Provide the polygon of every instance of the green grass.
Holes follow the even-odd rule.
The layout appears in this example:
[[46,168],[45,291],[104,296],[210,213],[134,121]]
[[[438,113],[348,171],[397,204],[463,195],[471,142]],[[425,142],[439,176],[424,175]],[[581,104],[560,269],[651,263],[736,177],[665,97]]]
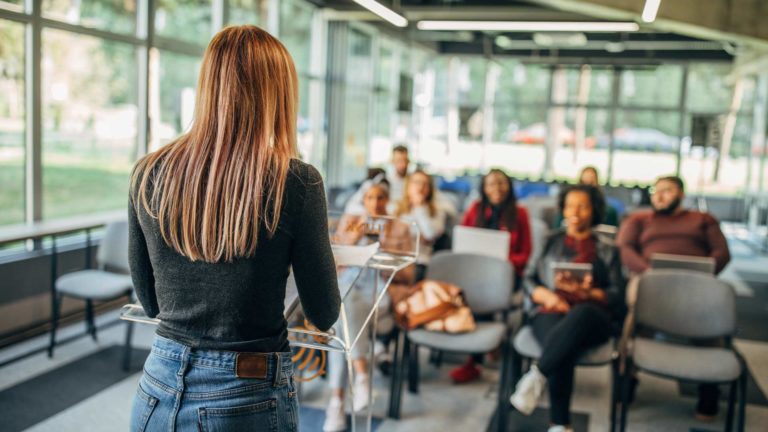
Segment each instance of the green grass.
[[[56,219],[124,208],[127,204],[127,199],[129,176],[129,167],[122,171],[111,169],[88,168],[68,165],[45,165],[43,172],[43,205],[44,219]],[[0,225],[19,223],[23,222],[24,210],[23,206],[24,198],[23,170],[19,164],[0,164]]]

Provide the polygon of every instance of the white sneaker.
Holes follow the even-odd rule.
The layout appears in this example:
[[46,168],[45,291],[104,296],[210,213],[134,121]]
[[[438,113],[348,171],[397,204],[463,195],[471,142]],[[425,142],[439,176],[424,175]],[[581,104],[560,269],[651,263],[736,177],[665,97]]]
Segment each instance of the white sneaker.
[[368,407],[370,400],[369,394],[370,384],[369,375],[359,373],[355,376],[353,392],[353,399],[352,403],[354,412],[358,412]]
[[510,398],[510,402],[518,411],[524,415],[530,415],[535,409],[546,384],[546,379],[538,369],[536,365],[532,365],[530,369],[521,379],[517,385],[514,393]]
[[574,432],[573,428],[561,425],[553,425],[548,428],[548,432]]
[[346,431],[347,425],[346,414],[344,410],[344,404],[343,399],[336,397],[332,397],[326,410],[326,417],[323,426],[323,432],[337,432]]

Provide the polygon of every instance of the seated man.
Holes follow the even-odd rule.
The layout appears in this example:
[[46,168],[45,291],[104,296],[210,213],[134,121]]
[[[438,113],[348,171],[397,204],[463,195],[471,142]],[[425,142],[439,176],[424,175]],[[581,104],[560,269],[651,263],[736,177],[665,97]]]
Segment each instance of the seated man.
[[[684,183],[679,177],[671,176],[657,179],[651,198],[653,210],[639,211],[629,216],[622,224],[617,237],[617,245],[620,250],[623,264],[634,274],[641,274],[650,268],[650,257],[656,253],[684,255],[714,258],[716,265],[716,273],[721,272],[730,260],[728,245],[717,220],[710,214],[686,209],[681,206],[684,196]],[[700,385],[699,390],[699,398],[696,409],[696,417],[702,420],[712,420],[718,413],[718,387],[714,385]]]

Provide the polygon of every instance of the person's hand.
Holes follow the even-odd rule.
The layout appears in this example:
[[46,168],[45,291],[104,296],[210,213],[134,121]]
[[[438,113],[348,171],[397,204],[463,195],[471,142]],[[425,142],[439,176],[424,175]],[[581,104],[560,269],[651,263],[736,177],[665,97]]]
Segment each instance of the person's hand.
[[575,292],[580,289],[580,283],[575,279],[570,271],[562,271],[556,273],[554,282],[555,288],[571,293]]

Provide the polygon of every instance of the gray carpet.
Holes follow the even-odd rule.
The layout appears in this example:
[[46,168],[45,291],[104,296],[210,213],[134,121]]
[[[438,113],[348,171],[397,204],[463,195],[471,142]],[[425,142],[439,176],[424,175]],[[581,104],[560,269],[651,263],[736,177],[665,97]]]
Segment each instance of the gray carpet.
[[[517,411],[510,405],[509,407],[510,411],[508,417],[508,432],[539,432],[547,430],[549,426],[550,414],[548,409],[538,408],[529,416],[524,416]],[[589,432],[589,414],[576,412],[571,412],[571,418],[572,426],[575,432]],[[497,431],[497,413],[494,413],[487,430],[489,432]]]
[[23,382],[0,392],[0,419],[2,419],[2,431],[7,432],[20,431],[47,419],[59,413],[140,371],[150,351],[134,349],[131,357],[132,361],[128,371],[122,370],[123,346],[111,346],[95,353]]

